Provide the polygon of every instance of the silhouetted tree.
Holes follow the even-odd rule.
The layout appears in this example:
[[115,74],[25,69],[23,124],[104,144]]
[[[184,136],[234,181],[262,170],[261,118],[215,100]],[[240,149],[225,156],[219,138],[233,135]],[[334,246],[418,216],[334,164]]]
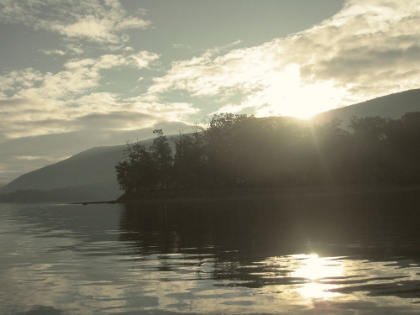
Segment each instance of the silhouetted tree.
[[171,186],[172,174],[172,166],[173,162],[172,151],[166,136],[165,137],[161,129],[157,129],[152,132],[158,136],[153,141],[153,143],[150,148],[150,152],[151,158],[154,164],[155,175],[157,179],[157,189],[166,189]]
[[179,138],[175,140],[175,146],[176,152],[174,158],[174,177],[178,187],[187,188],[196,188],[203,187],[206,180],[207,164],[207,160],[204,149],[204,141],[203,134],[195,130],[193,134],[180,134]]
[[172,153],[168,141],[161,130],[155,130],[154,133],[158,135],[149,149],[138,143],[127,143],[127,148],[125,151],[128,160],[118,163],[116,167],[117,175],[117,180],[121,189],[129,193],[136,193],[142,191],[152,191],[158,189],[165,189],[169,186],[171,181],[172,159]]
[[130,193],[134,192],[134,184],[132,178],[134,174],[133,175],[133,170],[131,169],[129,161],[121,161],[123,162],[119,162],[116,166],[117,177],[117,181],[119,185],[119,188],[127,193]]
[[353,150],[352,159],[352,164],[350,168],[353,169],[353,174],[355,181],[367,183],[370,182],[380,182],[385,180],[386,176],[384,171],[387,167],[386,150],[386,136],[385,131],[388,124],[388,120],[380,117],[364,117],[362,118],[352,117],[349,127],[352,133],[352,146]]
[[314,126],[280,117],[260,118],[245,115],[223,114],[213,115],[206,128],[196,128],[192,134],[181,134],[175,141],[176,152],[174,158],[168,140],[160,129],[153,131],[157,135],[149,149],[137,143],[127,145],[127,160],[116,165],[117,177],[120,188],[129,193],[176,188],[279,187],[328,184],[388,183],[399,184],[420,184],[420,112],[406,114],[397,120],[376,117],[352,118],[348,130],[342,129],[340,119],[335,119],[321,126]]

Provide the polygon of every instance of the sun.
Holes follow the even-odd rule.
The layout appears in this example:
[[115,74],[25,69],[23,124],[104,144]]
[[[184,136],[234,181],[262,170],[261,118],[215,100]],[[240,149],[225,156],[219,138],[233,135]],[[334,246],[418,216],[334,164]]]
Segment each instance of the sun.
[[264,103],[268,105],[257,110],[257,116],[267,116],[275,114],[283,116],[290,116],[302,119],[309,119],[319,113],[336,108],[341,106],[347,92],[346,88],[337,86],[334,80],[319,80],[304,78],[301,75],[300,66],[295,64],[290,64],[281,71],[271,73],[266,76],[263,83],[266,87],[258,98],[259,103]]

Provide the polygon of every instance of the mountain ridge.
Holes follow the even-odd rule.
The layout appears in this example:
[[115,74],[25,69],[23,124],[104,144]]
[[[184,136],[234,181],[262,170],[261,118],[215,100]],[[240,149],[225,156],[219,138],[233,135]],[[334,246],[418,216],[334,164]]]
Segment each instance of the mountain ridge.
[[[127,145],[117,145],[115,146],[95,147],[76,154],[69,158],[59,162],[22,175],[8,184],[0,188],[0,193],[11,193],[28,190],[49,191],[53,194],[53,190],[67,189],[74,192],[81,188],[85,192],[84,199],[88,198],[92,201],[104,200],[105,191],[108,196],[106,200],[115,199],[124,192],[119,190],[116,178],[115,165],[124,159],[124,150]],[[420,111],[420,89],[416,89],[384,96],[356,104],[328,111],[314,116],[308,123],[315,124],[323,124],[329,121],[335,116],[343,120],[342,127],[346,128],[352,116],[364,117],[373,116],[387,117],[397,119],[407,112]],[[138,141],[143,145],[148,146],[152,143],[153,139]],[[175,139],[177,135],[171,135],[168,139]],[[75,195],[73,200],[65,201],[79,201]]]
[[[407,112],[420,111],[420,89],[407,90],[407,91],[390,94],[355,104],[330,110],[325,112],[320,113],[314,116],[311,121],[316,124],[323,124],[329,121],[334,117],[338,117],[343,120],[342,127],[346,127],[352,116],[362,117],[373,116],[379,116],[385,118],[389,118],[398,119]],[[401,103],[403,106],[396,106],[397,103]]]

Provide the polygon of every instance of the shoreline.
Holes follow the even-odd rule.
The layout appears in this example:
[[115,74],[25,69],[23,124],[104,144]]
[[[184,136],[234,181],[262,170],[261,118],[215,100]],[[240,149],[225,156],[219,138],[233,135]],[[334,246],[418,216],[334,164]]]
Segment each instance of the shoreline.
[[251,188],[229,189],[220,189],[210,190],[206,189],[198,190],[186,190],[158,191],[133,195],[129,195],[125,194],[115,200],[79,202],[70,203],[77,205],[112,204],[135,204],[150,203],[173,202],[184,202],[236,200],[256,200],[270,198],[276,199],[289,198],[303,198],[349,196],[406,192],[417,191],[420,193],[420,186],[400,186],[378,185],[366,185],[338,186],[333,186],[296,187],[292,188]]

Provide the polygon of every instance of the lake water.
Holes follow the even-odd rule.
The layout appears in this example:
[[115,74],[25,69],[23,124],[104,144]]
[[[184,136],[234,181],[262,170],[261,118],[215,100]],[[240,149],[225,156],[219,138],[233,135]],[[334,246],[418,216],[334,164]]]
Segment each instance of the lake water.
[[382,195],[291,198],[286,199],[198,202],[139,205],[92,205],[88,206],[35,204],[30,205],[0,204],[0,314],[50,315],[67,314],[314,314],[420,314],[420,198],[417,191]]

